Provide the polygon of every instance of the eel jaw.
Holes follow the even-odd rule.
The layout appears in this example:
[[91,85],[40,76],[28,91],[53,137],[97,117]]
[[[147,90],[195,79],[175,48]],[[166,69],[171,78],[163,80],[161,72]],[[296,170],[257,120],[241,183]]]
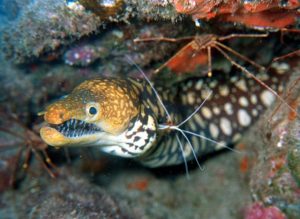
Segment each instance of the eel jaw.
[[99,140],[99,135],[103,134],[103,130],[96,125],[91,123],[87,123],[81,120],[71,119],[57,125],[51,124],[48,126],[42,127],[40,131],[41,138],[49,145],[54,146],[70,146],[68,145],[77,146],[92,145]]

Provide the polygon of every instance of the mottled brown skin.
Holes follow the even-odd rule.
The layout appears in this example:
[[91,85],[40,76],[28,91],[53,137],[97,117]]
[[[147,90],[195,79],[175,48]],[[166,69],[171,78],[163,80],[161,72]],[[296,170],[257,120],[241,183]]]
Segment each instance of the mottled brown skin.
[[[127,81],[120,79],[98,79],[94,80],[89,80],[84,82],[74,89],[73,92],[66,97],[48,106],[44,115],[45,121],[50,124],[60,124],[68,120],[73,119],[82,120],[88,123],[93,123],[99,125],[105,132],[116,135],[122,132],[128,126],[129,122],[138,112],[139,100],[136,92],[126,85]],[[64,141],[65,138],[61,134],[51,127],[45,127],[41,129],[41,135],[44,140],[51,145],[57,140]],[[88,111],[90,106],[95,106],[99,112],[95,115],[90,115]]]

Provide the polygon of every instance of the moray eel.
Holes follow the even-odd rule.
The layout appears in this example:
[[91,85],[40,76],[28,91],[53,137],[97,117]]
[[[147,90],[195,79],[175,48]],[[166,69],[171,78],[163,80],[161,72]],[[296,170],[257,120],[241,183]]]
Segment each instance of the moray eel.
[[[41,138],[48,144],[55,147],[70,146],[97,146],[100,150],[117,156],[133,158],[149,167],[155,167],[175,165],[194,159],[195,154],[201,156],[222,149],[221,145],[187,133],[188,140],[176,130],[160,129],[161,125],[170,123],[165,111],[153,90],[145,80],[128,78],[124,79],[114,78],[102,78],[85,81],[77,87],[66,97],[48,106],[45,111],[44,118],[48,125],[40,129]],[[228,74],[221,72],[215,72],[213,78],[193,77],[177,83],[169,88],[157,88],[161,98],[170,113],[173,124],[178,124],[194,111],[208,95],[211,90],[212,95],[194,116],[189,119],[181,128],[228,145],[237,142],[249,127],[257,120],[264,110],[270,106],[275,100],[273,93],[252,79],[248,78],[242,73],[235,71]],[[288,73],[273,69],[270,74],[262,73],[257,75],[262,81],[277,91],[282,92],[283,84],[287,79]]]

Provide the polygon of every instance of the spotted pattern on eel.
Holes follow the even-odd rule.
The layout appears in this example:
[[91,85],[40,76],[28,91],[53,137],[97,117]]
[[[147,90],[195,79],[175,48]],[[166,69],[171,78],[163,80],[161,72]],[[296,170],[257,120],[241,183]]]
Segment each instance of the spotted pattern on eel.
[[[48,106],[43,117],[48,124],[40,130],[41,137],[49,145],[58,147],[65,146],[97,146],[100,150],[117,156],[133,158],[145,165],[151,167],[155,167],[175,165],[194,158],[192,149],[184,137],[175,130],[159,130],[159,125],[168,123],[167,115],[149,84],[145,80],[135,79],[104,78],[85,81],[77,87],[66,97]],[[237,142],[245,132],[274,101],[275,97],[271,91],[236,70],[227,75],[221,72],[215,72],[212,78],[195,77],[181,81],[169,88],[158,87],[157,89],[171,116],[174,124],[178,124],[195,110],[208,95],[211,90],[212,94],[207,100],[203,107],[180,128],[202,135],[227,145]],[[288,77],[289,73],[272,69],[268,74],[262,73],[256,75],[263,81],[278,92],[282,92],[284,83]],[[221,149],[220,145],[192,135],[187,135],[198,157]],[[178,142],[177,135],[182,145]]]

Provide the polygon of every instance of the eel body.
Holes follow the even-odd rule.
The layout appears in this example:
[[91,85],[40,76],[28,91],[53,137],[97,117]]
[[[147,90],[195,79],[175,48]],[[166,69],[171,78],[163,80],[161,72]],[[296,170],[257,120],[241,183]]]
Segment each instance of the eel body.
[[[173,125],[178,124],[194,112],[197,107],[206,99],[205,103],[196,114],[179,128],[219,142],[219,144],[186,132],[187,139],[177,130],[160,128],[171,122],[150,85],[147,81],[138,79],[130,79],[106,78],[87,80],[74,89],[69,95],[47,107],[43,118],[49,124],[40,130],[41,137],[49,145],[58,147],[65,146],[97,146],[103,151],[117,156],[134,158],[146,166],[153,167],[176,165],[192,159],[196,156],[201,156],[223,148],[222,143],[228,145],[237,142],[248,128],[257,120],[264,110],[274,102],[275,96],[270,90],[239,72],[232,72],[228,74],[215,72],[213,78],[190,78],[180,82],[168,89],[158,88],[160,96],[171,117]],[[284,80],[286,81],[289,73],[285,71],[274,71],[268,74],[262,73],[257,75],[262,81],[278,92],[282,92]],[[213,94],[207,99],[209,92]]]

